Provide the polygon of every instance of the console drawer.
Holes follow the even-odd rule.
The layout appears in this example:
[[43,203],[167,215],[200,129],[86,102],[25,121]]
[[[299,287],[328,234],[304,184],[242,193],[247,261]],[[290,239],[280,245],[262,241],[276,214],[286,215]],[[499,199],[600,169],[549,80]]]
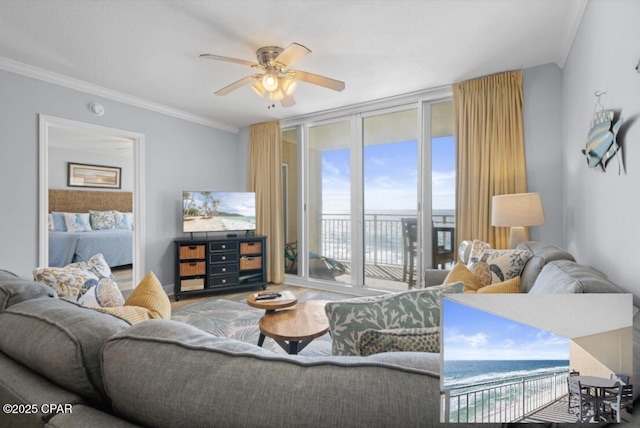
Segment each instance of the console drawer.
[[180,260],[193,259],[205,259],[205,245],[193,245],[191,246],[179,246],[179,256]]
[[206,275],[206,265],[205,261],[193,261],[189,262],[180,262],[180,276],[185,276]]
[[209,263],[224,263],[237,262],[238,258],[238,257],[237,253],[213,253],[209,255]]
[[262,252],[262,246],[260,241],[256,241],[252,242],[244,242],[240,243],[240,254],[242,255],[255,254],[261,254]]
[[224,286],[234,285],[238,284],[238,277],[237,273],[232,275],[218,275],[209,277],[209,288],[219,287]]
[[237,250],[238,248],[238,243],[234,241],[221,241],[219,242],[215,241],[209,243],[209,252],[226,251]]
[[234,263],[235,264],[215,264],[210,266],[210,275],[219,274],[234,274],[238,273],[238,265]]
[[204,277],[200,278],[186,279],[181,280],[180,291],[188,291],[203,290],[205,287],[205,278]]
[[247,256],[242,256],[240,259],[240,270],[247,270],[260,269],[262,266],[262,257],[260,256],[251,257]]

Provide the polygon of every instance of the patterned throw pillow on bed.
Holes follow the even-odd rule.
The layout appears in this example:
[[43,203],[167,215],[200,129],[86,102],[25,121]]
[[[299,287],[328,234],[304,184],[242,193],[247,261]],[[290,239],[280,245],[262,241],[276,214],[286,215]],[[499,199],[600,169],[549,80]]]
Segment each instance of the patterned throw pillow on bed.
[[129,212],[124,212],[115,211],[115,216],[116,228],[121,229],[133,229],[133,213]]
[[72,232],[78,232],[91,231],[90,220],[90,213],[63,213],[66,227],[67,231]]
[[89,210],[90,217],[90,221],[91,229],[93,230],[114,229],[116,224],[115,213],[114,211],[95,211]]

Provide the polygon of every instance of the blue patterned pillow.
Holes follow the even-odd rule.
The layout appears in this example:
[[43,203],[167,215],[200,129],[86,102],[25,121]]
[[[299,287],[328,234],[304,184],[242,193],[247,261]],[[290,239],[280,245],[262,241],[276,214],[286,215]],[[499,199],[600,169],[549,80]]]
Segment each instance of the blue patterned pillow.
[[122,213],[122,212],[115,211],[116,226],[115,227],[119,229],[133,229],[133,213],[129,212]]
[[78,232],[91,231],[90,220],[90,213],[63,213],[64,215],[65,223],[67,231],[72,232]]
[[116,224],[115,215],[114,211],[90,211],[90,221],[91,229],[93,230],[114,229]]

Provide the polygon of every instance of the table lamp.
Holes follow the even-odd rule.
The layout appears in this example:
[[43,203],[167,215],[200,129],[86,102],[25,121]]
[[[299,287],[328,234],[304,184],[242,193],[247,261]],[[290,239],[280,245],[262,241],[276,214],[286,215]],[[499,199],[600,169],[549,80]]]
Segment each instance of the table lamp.
[[505,227],[510,227],[510,248],[515,248],[521,242],[525,241],[527,238],[525,227],[545,224],[545,218],[539,193],[519,193],[515,194],[497,195],[492,197],[492,217],[491,222],[492,226]]

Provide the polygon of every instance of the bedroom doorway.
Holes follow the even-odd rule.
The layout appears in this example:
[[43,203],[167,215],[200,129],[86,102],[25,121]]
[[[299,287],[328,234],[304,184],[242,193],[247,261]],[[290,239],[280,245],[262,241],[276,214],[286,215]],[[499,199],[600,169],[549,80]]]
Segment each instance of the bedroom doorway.
[[[49,116],[40,115],[39,152],[40,156],[39,177],[39,266],[67,265],[70,258],[91,255],[93,243],[82,242],[89,247],[79,247],[71,253],[59,239],[71,240],[70,234],[60,232],[56,230],[64,218],[49,216],[50,212],[81,212],[109,210],[133,213],[129,216],[118,215],[117,224],[126,229],[126,216],[133,221],[127,238],[131,243],[122,250],[104,248],[105,258],[112,267],[114,275],[122,279],[125,288],[132,287],[140,281],[144,272],[144,192],[143,155],[144,135],[137,133]],[[71,164],[78,164],[89,167],[109,167],[109,173],[114,173],[114,182],[109,184],[78,182],[72,180]],[[123,236],[107,238],[116,245],[123,245]],[[58,246],[62,245],[64,249],[60,252],[50,252],[50,245]],[[113,230],[114,235],[126,234],[127,230]],[[49,201],[54,193],[56,199]],[[126,266],[119,270],[116,266]]]

